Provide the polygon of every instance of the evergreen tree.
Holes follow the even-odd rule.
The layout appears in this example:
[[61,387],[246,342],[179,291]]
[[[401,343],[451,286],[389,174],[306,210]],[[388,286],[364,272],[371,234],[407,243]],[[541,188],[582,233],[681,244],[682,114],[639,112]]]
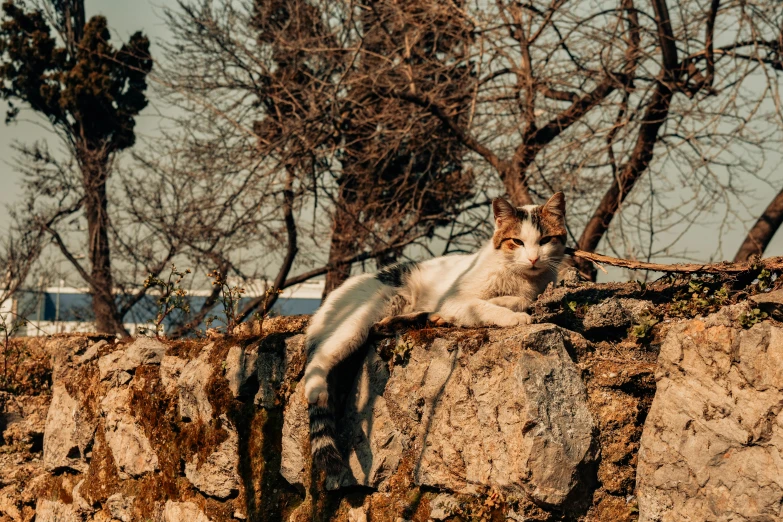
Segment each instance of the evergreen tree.
[[14,121],[21,107],[26,107],[44,116],[65,145],[80,170],[80,198],[76,206],[60,212],[82,213],[87,223],[87,239],[89,267],[83,267],[53,225],[56,217],[38,220],[38,225],[45,229],[90,288],[93,296],[92,304],[97,330],[103,333],[125,333],[120,312],[114,296],[109,235],[110,227],[107,196],[107,182],[111,173],[112,161],[117,153],[132,146],[135,141],[135,118],[146,105],[146,78],[152,67],[148,39],[139,31],[118,49],[111,44],[107,20],[99,15],[86,20],[83,0],[49,0],[46,9],[28,9],[21,2],[7,1],[2,6],[4,17],[0,30],[0,95],[10,103],[6,122]]

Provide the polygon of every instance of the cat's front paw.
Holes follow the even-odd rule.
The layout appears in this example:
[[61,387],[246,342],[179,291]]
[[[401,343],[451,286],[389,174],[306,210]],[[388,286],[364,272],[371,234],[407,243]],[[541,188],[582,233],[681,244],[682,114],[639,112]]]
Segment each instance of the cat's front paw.
[[530,304],[528,300],[523,298],[510,296],[502,296],[489,299],[489,303],[507,308],[514,312],[525,312],[528,308]]
[[531,324],[532,320],[529,314],[522,312],[515,313],[505,314],[501,317],[494,320],[493,319],[493,323],[498,326],[506,327],[510,327],[514,326]]
[[433,324],[437,326],[446,326],[451,324],[451,321],[440,315],[436,313],[437,314],[432,314],[428,317],[428,321]]

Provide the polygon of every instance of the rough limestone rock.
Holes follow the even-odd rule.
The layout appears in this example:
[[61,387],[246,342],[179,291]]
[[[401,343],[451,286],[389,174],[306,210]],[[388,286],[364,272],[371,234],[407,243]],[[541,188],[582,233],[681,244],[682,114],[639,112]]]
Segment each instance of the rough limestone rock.
[[78,361],[82,364],[86,363],[92,360],[97,356],[99,351],[103,346],[107,346],[108,342],[104,339],[95,342],[90,344],[85,352],[79,357]]
[[145,434],[132,415],[129,408],[130,392],[129,388],[112,388],[101,402],[101,406],[105,421],[105,438],[111,450],[121,478],[126,476],[137,477],[158,469],[158,458]]
[[381,359],[375,351],[371,350],[367,355],[358,374],[345,411],[340,421],[342,427],[341,438],[342,447],[350,448],[347,457],[350,472],[343,475],[340,480],[340,486],[348,486],[356,484],[377,488],[381,487],[397,468],[402,456],[403,451],[409,444],[409,437],[400,431],[394,423],[383,394],[389,378],[386,362]]
[[35,522],[79,522],[78,518],[74,512],[70,504],[66,504],[59,501],[54,501],[46,499],[39,499],[36,505],[36,511]]
[[5,515],[15,521],[22,519],[21,512],[17,507],[14,498],[17,493],[16,488],[12,485],[10,485],[0,490],[0,514]]
[[71,494],[73,501],[72,505],[74,510],[79,514],[87,515],[92,514],[95,510],[92,505],[82,494],[81,490],[85,483],[85,479],[81,479],[73,489]]
[[599,303],[588,307],[583,320],[583,326],[586,331],[595,330],[625,328],[638,321],[643,314],[652,308],[649,302],[633,299],[622,298],[618,299],[614,298],[610,298]]
[[770,292],[757,294],[748,298],[761,309],[769,313],[769,315],[779,321],[783,320],[783,289],[779,289]]
[[304,386],[297,386],[296,391],[284,409],[284,420],[281,439],[282,453],[280,473],[285,480],[293,485],[304,489],[307,484],[306,471],[310,457],[309,448],[309,419],[304,392]]
[[367,522],[367,514],[366,509],[362,506],[360,506],[355,508],[349,509],[347,515],[348,522]]
[[[339,422],[344,453],[348,454],[351,480],[341,477],[339,484],[371,485],[383,490],[385,478],[395,471],[401,454],[408,446],[413,453],[414,483],[461,493],[477,493],[490,487],[516,496],[526,496],[543,505],[562,506],[581,481],[589,480],[595,463],[594,423],[586,404],[586,393],[578,370],[565,350],[569,334],[553,325],[534,325],[512,329],[483,331],[465,334],[456,329],[430,343],[413,345],[406,364],[395,366],[389,376],[375,353],[369,353],[348,400],[345,417]],[[307,415],[305,402],[294,396],[284,412],[282,469],[284,477],[293,484],[305,484],[304,466],[300,464],[307,457]],[[346,426],[361,426],[358,431]]]
[[50,470],[67,467],[84,472],[88,468],[85,459],[85,454],[89,445],[92,440],[95,426],[89,419],[84,416],[77,401],[69,395],[64,385],[54,384],[52,399],[47,415],[45,431],[43,441],[43,460],[45,469]]
[[0,438],[7,444],[30,444],[44,435],[49,406],[49,396],[33,396],[19,397],[4,392],[0,392],[0,418]]
[[444,520],[457,513],[459,506],[459,502],[453,495],[445,494],[438,494],[430,503],[430,518],[434,520]]
[[124,497],[121,493],[117,493],[107,498],[106,503],[112,518],[124,522],[133,522],[132,508],[135,497]]
[[303,369],[304,359],[304,334],[287,337],[284,342],[285,346],[283,352],[262,352],[258,354],[256,363],[259,388],[255,398],[255,404],[263,408],[272,408],[276,406],[277,395],[281,386],[287,382],[295,381],[299,372]]
[[[392,391],[390,398],[412,413],[416,391],[424,401],[424,407],[419,434],[422,450],[414,475],[417,483],[467,493],[479,492],[478,483],[517,495],[528,494],[535,502],[560,507],[582,478],[582,470],[594,463],[593,439],[594,423],[586,404],[586,393],[578,371],[566,351],[564,331],[550,325],[537,325],[532,327],[490,333],[490,341],[471,354],[458,343],[447,346],[444,341],[436,351],[436,357],[427,361],[424,350],[411,354],[412,375],[394,374],[400,380],[388,383]],[[464,462],[464,469],[454,473],[454,462]],[[414,375],[422,379],[423,385],[417,391]]]
[[126,357],[137,366],[144,364],[159,364],[166,353],[167,349],[166,345],[157,340],[146,337],[139,337],[126,349]]
[[239,396],[241,389],[252,375],[256,373],[256,365],[258,354],[255,349],[247,350],[240,346],[232,346],[229,350],[225,362],[225,376],[228,381],[229,388],[235,398]]
[[228,420],[225,416],[221,416],[222,426],[228,433],[228,438],[218,446],[216,450],[208,456],[204,462],[200,463],[197,454],[193,460],[185,464],[185,476],[196,488],[210,496],[223,499],[227,498],[239,490],[239,478],[237,470],[238,460],[238,438],[236,430],[230,425]]
[[189,502],[179,502],[167,501],[163,511],[163,522],[211,522],[209,518],[201,511],[195,503]]
[[137,365],[135,361],[126,356],[125,350],[117,350],[101,357],[98,361],[98,364],[101,380],[109,379],[120,373],[126,373],[135,369]]
[[783,520],[783,329],[764,322],[744,331],[735,320],[741,308],[723,310],[705,319],[697,319],[672,327],[660,351],[657,373],[657,392],[646,421],[638,457],[637,484],[640,521],[764,521]]
[[166,355],[161,359],[160,368],[160,378],[163,386],[167,393],[172,394],[177,392],[178,385],[177,382],[187,362],[186,360],[175,356],[170,356]]
[[182,418],[193,421],[200,420],[205,423],[209,423],[213,417],[213,410],[209,401],[206,388],[214,370],[208,361],[215,344],[211,343],[203,347],[198,357],[188,362],[184,367],[177,382],[179,394],[179,411]]
[[[101,380],[116,378],[117,374],[121,374],[119,385],[126,384],[130,379],[129,372],[133,371],[139,366],[145,364],[159,364],[166,352],[166,346],[159,341],[150,338],[140,337],[133,342],[127,349],[114,351],[100,358],[98,363]],[[84,356],[90,354],[92,359],[92,352],[88,349]]]

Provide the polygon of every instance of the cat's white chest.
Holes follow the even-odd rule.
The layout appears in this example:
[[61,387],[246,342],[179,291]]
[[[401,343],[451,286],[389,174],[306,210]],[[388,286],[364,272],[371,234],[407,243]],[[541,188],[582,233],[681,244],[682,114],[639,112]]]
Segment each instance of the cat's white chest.
[[527,297],[533,297],[536,293],[536,289],[530,282],[516,274],[504,271],[490,274],[485,278],[483,288],[478,289],[479,297],[486,300],[491,298],[504,296]]

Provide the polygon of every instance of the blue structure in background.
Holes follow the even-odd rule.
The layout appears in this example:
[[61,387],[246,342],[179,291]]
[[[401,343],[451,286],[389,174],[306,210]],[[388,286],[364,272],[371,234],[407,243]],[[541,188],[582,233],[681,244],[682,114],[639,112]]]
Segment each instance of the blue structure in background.
[[[33,323],[90,323],[94,321],[91,305],[91,294],[73,289],[59,289],[48,288],[42,292],[26,292],[19,300],[18,310],[24,310],[27,320]],[[296,290],[280,296],[270,312],[269,316],[310,314],[315,313],[322,299],[313,297],[318,293],[311,287],[298,298]],[[140,300],[123,319],[125,324],[149,325],[154,322],[158,311],[157,304],[158,296],[150,295]],[[168,330],[187,321],[185,314],[178,310],[173,313],[164,320],[164,328]],[[225,325],[225,314],[219,302],[207,316],[214,318],[211,326],[216,327]],[[192,314],[198,313],[206,300],[206,296],[186,295]],[[244,297],[239,304],[240,311],[255,297]],[[206,325],[202,322],[196,329],[205,329]],[[118,296],[118,302],[124,301],[126,296]]]

